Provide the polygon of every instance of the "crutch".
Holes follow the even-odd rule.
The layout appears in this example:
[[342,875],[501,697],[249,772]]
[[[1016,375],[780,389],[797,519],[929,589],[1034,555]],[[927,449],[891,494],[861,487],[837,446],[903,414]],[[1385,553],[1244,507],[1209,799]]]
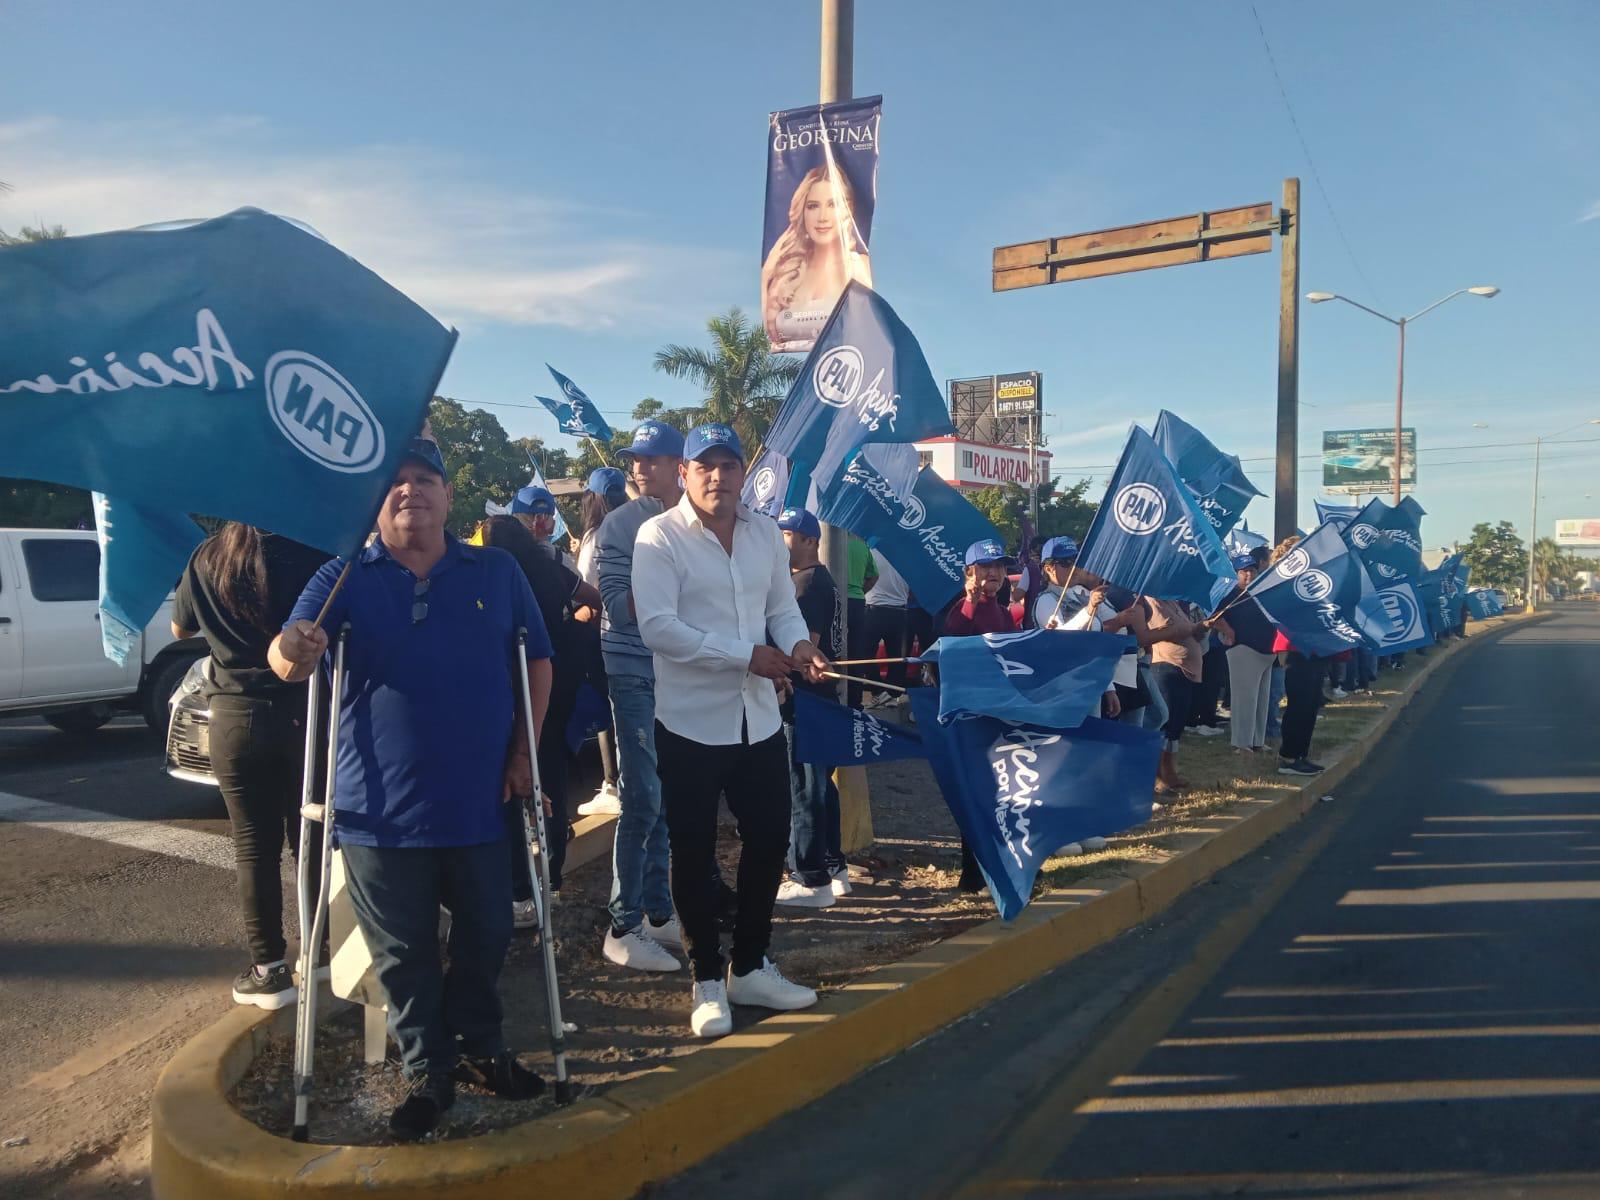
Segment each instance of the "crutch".
[[554,946],[549,877],[549,850],[542,799],[543,795],[538,763],[537,736],[534,724],[526,653],[527,629],[519,627],[517,634],[517,664],[533,782],[533,806],[537,854],[529,838],[527,806],[522,804],[523,842],[528,851],[530,874],[534,883],[544,960],[551,1047],[556,1077],[554,1096],[558,1104],[569,1103],[572,1097],[566,1062],[565,1035]]
[[[315,803],[315,771],[320,710],[320,666],[309,679],[308,704],[297,881],[300,945],[300,980],[297,1002],[293,1071],[294,1111],[292,1139],[301,1143],[308,1140],[308,1110],[313,1087],[314,1038],[317,994],[316,959],[326,926],[329,901],[334,818],[334,796],[339,724],[344,681],[345,649],[349,626],[346,622],[337,635],[331,686],[327,743],[326,778],[323,803]],[[311,893],[309,841],[312,826],[322,824],[318,886],[314,899]]]

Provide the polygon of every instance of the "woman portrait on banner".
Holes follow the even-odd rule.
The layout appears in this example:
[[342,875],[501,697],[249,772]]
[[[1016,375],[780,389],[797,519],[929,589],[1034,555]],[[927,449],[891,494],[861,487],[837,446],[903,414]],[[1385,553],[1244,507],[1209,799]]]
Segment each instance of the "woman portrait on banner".
[[776,239],[764,263],[761,277],[763,322],[774,351],[808,352],[847,283],[852,279],[869,286],[873,282],[865,237],[855,221],[855,197],[845,173],[824,162],[804,174],[790,201],[787,227]]

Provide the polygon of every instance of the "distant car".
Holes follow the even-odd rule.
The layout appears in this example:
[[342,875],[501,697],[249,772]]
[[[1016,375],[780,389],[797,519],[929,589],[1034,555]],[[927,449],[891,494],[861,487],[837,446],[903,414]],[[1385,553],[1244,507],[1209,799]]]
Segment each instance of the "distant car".
[[173,691],[169,703],[170,712],[166,744],[165,767],[167,774],[176,779],[218,787],[211,765],[209,741],[209,703],[203,689],[210,680],[213,660],[207,655],[196,660]]

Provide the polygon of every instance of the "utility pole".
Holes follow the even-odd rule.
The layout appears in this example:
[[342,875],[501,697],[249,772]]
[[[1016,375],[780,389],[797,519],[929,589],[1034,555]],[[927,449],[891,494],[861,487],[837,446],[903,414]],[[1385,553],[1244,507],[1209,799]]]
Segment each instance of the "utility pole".
[[1298,347],[1300,182],[1297,177],[1283,180],[1280,220],[1280,323],[1277,388],[1277,424],[1274,519],[1275,541],[1280,542],[1296,532],[1298,511],[1298,390],[1299,356]]
[[1536,610],[1535,591],[1535,553],[1538,539],[1537,532],[1537,524],[1542,438],[1536,437],[1532,506],[1527,568],[1527,583],[1525,599],[1525,612],[1532,613]]
[[1393,500],[1394,506],[1398,507],[1402,499],[1402,479],[1403,469],[1402,448],[1403,402],[1406,319],[1401,317],[1398,321],[1399,340],[1393,470],[1392,474]]

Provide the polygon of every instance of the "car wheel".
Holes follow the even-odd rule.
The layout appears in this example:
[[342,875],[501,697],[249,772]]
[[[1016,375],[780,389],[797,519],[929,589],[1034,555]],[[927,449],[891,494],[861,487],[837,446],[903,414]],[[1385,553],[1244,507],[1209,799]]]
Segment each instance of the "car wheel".
[[171,697],[183,680],[190,667],[201,655],[176,655],[162,662],[151,677],[141,700],[141,710],[148,727],[164,734],[168,727]]
[[45,714],[45,721],[62,732],[75,735],[84,735],[94,732],[108,722],[113,714],[109,705],[103,704],[94,704],[79,708],[66,710]]

